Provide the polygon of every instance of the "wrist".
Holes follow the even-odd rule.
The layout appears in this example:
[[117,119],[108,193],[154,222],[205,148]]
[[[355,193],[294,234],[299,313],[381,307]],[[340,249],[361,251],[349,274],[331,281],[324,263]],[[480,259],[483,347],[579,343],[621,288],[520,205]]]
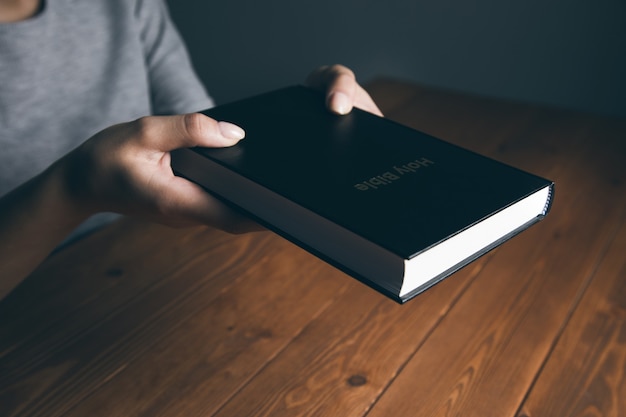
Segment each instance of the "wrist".
[[70,153],[51,166],[44,174],[49,182],[49,189],[54,191],[57,197],[56,200],[58,206],[69,220],[78,224],[99,211],[89,199],[85,190],[86,177],[81,171],[79,166],[75,161],[77,156]]
[[0,234],[2,241],[0,248],[0,298],[31,272],[56,246],[90,215],[90,211],[84,205],[77,202],[68,191],[66,181],[65,164],[59,161],[40,174],[0,198]]

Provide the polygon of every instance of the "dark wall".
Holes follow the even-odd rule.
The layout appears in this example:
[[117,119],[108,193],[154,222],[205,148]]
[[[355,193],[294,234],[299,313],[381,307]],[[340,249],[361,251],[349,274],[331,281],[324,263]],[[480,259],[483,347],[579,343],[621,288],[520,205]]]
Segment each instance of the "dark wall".
[[522,2],[479,0],[472,2],[461,0],[421,1],[391,0],[320,0],[315,2],[234,0],[219,2],[169,0],[171,13],[187,43],[200,76],[218,102],[228,101],[273,88],[302,81],[311,69],[325,63],[342,63],[352,67],[362,81],[384,74],[432,85],[495,96],[626,117],[626,2],[622,0],[553,0],[529,0]]

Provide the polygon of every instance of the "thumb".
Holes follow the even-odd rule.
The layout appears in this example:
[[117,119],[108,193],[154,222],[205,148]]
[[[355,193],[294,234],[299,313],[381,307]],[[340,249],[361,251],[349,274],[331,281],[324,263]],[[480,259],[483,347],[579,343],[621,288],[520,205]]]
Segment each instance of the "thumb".
[[144,145],[160,151],[167,152],[177,148],[198,146],[205,147],[222,147],[233,146],[245,137],[245,131],[237,125],[223,121],[217,121],[205,115],[198,113],[191,113],[182,115],[145,117],[134,122],[138,125],[139,139]]

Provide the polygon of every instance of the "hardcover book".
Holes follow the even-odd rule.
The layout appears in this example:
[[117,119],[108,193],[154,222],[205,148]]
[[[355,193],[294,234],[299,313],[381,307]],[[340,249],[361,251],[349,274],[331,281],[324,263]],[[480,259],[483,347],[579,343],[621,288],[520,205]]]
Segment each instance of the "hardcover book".
[[215,119],[233,122],[246,130],[246,138],[230,148],[195,148],[175,150],[172,154],[173,171],[199,184],[218,197],[241,208],[264,225],[350,275],[399,302],[407,301],[544,217],[551,206],[554,186],[552,182],[378,116],[356,109],[344,116],[332,114],[325,108],[323,94],[305,87],[292,86],[207,110],[203,113]]

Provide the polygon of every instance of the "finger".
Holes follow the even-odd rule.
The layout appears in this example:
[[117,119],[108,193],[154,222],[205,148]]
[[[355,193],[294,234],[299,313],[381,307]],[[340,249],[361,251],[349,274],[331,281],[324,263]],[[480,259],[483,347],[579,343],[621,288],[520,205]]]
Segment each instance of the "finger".
[[262,227],[243,214],[236,211],[197,185],[183,178],[177,177],[170,177],[164,185],[164,192],[160,193],[164,200],[160,202],[161,209],[157,220],[176,226],[183,226],[191,224],[201,224],[210,225],[231,233],[241,233],[262,230]]
[[332,111],[338,114],[347,114],[352,110],[358,85],[354,73],[347,67],[341,65],[323,66],[312,73],[306,80],[306,84],[314,88],[325,91],[327,107]]
[[199,113],[191,113],[183,115],[147,117],[139,119],[131,123],[132,128],[142,145],[164,152],[179,148],[199,146],[208,147],[220,147],[231,146],[239,142],[245,135],[245,131],[238,126],[228,122],[218,121]]
[[354,106],[379,116],[383,116],[381,111],[366,90],[359,85],[353,72],[347,67],[340,65],[334,65],[332,66],[324,66],[312,72],[305,82],[306,85],[326,92],[327,96],[327,107],[335,113],[342,114],[348,114]]
[[383,117],[383,113],[379,108],[366,90],[359,86],[356,95],[355,102],[355,106],[361,109],[377,115]]

